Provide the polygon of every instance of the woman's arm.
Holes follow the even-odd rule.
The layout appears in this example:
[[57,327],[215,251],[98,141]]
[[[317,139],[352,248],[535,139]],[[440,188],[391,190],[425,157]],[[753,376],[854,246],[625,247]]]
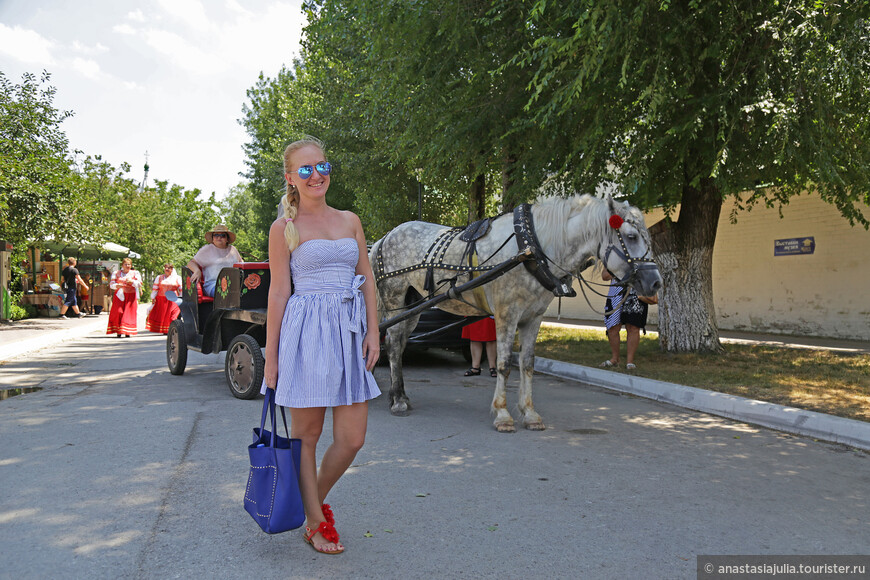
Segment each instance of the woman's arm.
[[363,275],[366,279],[361,288],[366,308],[367,332],[362,345],[362,353],[366,361],[366,367],[369,372],[373,370],[380,356],[380,334],[378,322],[376,287],[373,271],[369,260],[366,242],[361,222],[355,214],[351,213],[354,225],[355,235],[359,248],[359,258],[355,273]]
[[195,284],[204,277],[202,269],[208,266],[212,261],[207,249],[212,244],[207,244],[199,249],[186,266],[192,271],[191,278],[191,283]]
[[268,388],[275,389],[277,385],[278,373],[278,357],[281,325],[286,306],[291,294],[290,255],[284,235],[285,223],[284,219],[277,219],[271,226],[269,236],[269,252],[270,284],[268,298],[264,379]]
[[198,280],[202,278],[202,271],[199,264],[193,259],[192,259],[187,263],[186,267],[192,271],[190,279],[192,284],[196,284]]

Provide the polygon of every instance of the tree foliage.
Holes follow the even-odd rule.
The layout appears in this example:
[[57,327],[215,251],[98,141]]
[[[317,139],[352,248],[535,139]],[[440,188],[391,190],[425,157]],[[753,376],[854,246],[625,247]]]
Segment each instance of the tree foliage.
[[170,262],[179,267],[184,265],[205,242],[204,233],[222,220],[214,194],[203,200],[199,189],[187,190],[181,186],[158,180],[153,187],[142,188],[129,176],[130,166],[124,163],[117,169],[97,156],[93,158],[89,156],[84,161],[78,175],[82,190],[86,191],[97,209],[100,223],[106,227],[101,229],[99,241],[111,241],[129,247],[141,255],[135,266],[143,271],[162,273],[162,263]]
[[224,222],[237,236],[234,244],[246,261],[265,261],[268,257],[268,230],[263,229],[255,205],[251,203],[252,196],[249,183],[241,183],[231,189],[228,196],[220,202],[221,212],[224,216]]
[[535,120],[550,127],[581,118],[566,165],[573,165],[577,178],[589,183],[607,175],[622,183],[627,194],[640,205],[662,204],[672,207],[681,201],[685,186],[699,187],[705,179],[724,196],[752,190],[749,202],[763,200],[786,203],[790,196],[816,188],[825,199],[835,204],[852,223],[870,224],[859,206],[868,202],[868,119],[870,59],[870,26],[867,2],[761,2],[749,0],[735,2],[655,1],[601,3],[585,0],[557,3],[539,0],[532,4],[529,24],[541,32],[535,42],[512,59],[511,66],[534,69],[527,108]]
[[67,139],[59,125],[73,113],[56,109],[53,104],[56,89],[49,85],[50,75],[44,72],[39,78],[29,72],[23,75],[21,84],[13,83],[0,71],[0,237],[18,246],[25,245],[26,240],[36,235],[81,241],[93,232],[95,220],[75,177]]

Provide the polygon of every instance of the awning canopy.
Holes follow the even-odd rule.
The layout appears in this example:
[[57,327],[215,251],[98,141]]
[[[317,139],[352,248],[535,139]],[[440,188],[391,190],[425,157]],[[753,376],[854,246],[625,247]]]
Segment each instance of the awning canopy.
[[108,242],[100,246],[84,243],[83,244],[50,240],[41,241],[30,244],[42,250],[49,250],[54,254],[81,259],[91,260],[112,259],[121,259],[129,257],[135,259],[141,258],[141,255],[121,245],[110,242]]

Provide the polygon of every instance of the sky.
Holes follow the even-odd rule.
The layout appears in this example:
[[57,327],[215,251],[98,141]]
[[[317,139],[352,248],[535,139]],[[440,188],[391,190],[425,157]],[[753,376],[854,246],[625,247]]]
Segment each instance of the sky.
[[231,187],[243,181],[245,130],[239,123],[247,90],[255,85],[260,73],[274,79],[282,65],[291,66],[300,49],[299,44],[305,20],[299,0],[0,0],[0,69],[13,83],[20,83],[22,72],[51,72],[50,84],[57,88],[54,107],[76,113],[60,125],[70,141],[70,150],[79,149],[86,155],[98,155],[116,167],[125,161],[133,165],[130,176],[138,182],[143,178],[147,150],[149,167],[148,184],[158,179],[223,198]]

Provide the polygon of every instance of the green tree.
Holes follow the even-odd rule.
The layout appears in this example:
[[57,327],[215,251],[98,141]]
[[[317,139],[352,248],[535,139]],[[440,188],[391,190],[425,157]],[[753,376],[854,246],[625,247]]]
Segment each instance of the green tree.
[[234,244],[240,252],[246,261],[262,261],[268,259],[268,230],[263,228],[255,206],[250,202],[252,198],[249,184],[241,183],[231,188],[228,196],[219,203],[221,211],[224,216],[224,222],[237,236]]
[[[660,298],[660,335],[663,349],[674,352],[720,350],[713,305],[712,252],[724,197],[734,195],[749,208],[753,203],[786,204],[791,196],[809,191],[836,205],[849,223],[868,227],[867,205],[870,201],[870,136],[867,112],[870,108],[870,30],[868,2],[824,2],[801,0],[791,2],[658,0],[600,2],[576,0],[560,3],[536,0],[530,4],[527,26],[536,31],[536,40],[516,55],[507,66],[534,70],[527,106],[533,120],[544,128],[572,125],[575,139],[562,167],[571,167],[573,183],[587,187],[609,178],[622,185],[627,197],[644,208],[659,203],[672,210],[679,204],[678,219],[668,219],[654,230],[654,248],[666,284]],[[497,0],[496,7],[510,4]]]
[[117,169],[97,156],[83,160],[79,175],[81,187],[98,211],[101,230],[94,242],[111,241],[131,248],[142,256],[136,263],[136,268],[149,273],[162,273],[162,264],[168,262],[180,267],[186,263],[205,242],[204,233],[222,220],[214,194],[203,200],[199,189],[188,190],[165,181],[156,181],[154,187],[142,188],[130,175],[130,164],[122,163]]
[[[310,136],[323,138],[323,126],[311,109],[312,94],[301,90],[296,76],[288,67],[282,67],[274,79],[261,74],[256,85],[247,91],[248,101],[243,107],[243,118],[239,121],[245,128],[250,140],[244,147],[246,154],[246,163],[249,169],[245,176],[248,180],[249,200],[257,217],[256,227],[266,233],[277,216],[277,208],[286,190],[283,168],[283,152],[287,145],[294,141]],[[336,180],[330,187],[330,204],[340,209],[353,209],[353,197],[342,180]],[[328,139],[322,139],[331,158],[335,156]],[[267,244],[254,253],[265,255],[268,249]],[[340,162],[335,164],[340,173]]]
[[[438,208],[449,223],[464,223],[491,211],[495,203],[506,209],[529,198],[551,168],[550,159],[563,131],[545,133],[526,119],[524,87],[532,77],[520,68],[502,69],[500,65],[530,40],[520,9],[505,9],[489,21],[490,0],[402,1],[385,4],[372,0],[325,0],[307,2],[309,24],[305,30],[303,58],[311,81],[308,86],[321,97],[320,102],[337,116],[339,131],[351,127],[360,156],[367,151],[370,158],[357,165],[370,169],[377,162],[390,185],[403,178],[405,183],[387,192],[380,190],[378,181],[361,176],[367,204],[391,208],[397,216],[416,206],[417,178],[429,193],[437,192]],[[467,208],[458,219],[453,218],[460,203]]]
[[56,109],[53,105],[56,89],[49,85],[50,75],[44,72],[38,80],[34,74],[24,73],[21,84],[14,84],[0,71],[0,237],[22,248],[32,239],[56,238],[80,241],[86,239],[96,228],[91,206],[85,203],[72,167],[67,138],[59,125],[73,113]]

